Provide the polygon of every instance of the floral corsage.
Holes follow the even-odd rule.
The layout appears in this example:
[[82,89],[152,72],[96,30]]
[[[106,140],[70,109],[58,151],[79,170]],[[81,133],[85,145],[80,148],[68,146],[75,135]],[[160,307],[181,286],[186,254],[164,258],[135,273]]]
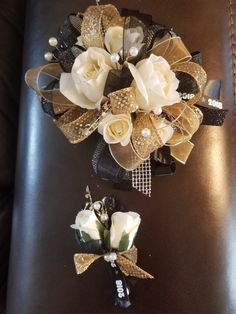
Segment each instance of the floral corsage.
[[[226,114],[216,92],[219,88],[219,81],[207,81],[207,76],[201,64],[201,55],[197,53],[190,53],[180,37],[170,28],[153,21],[150,15],[142,14],[137,11],[123,10],[121,15],[113,4],[100,5],[89,6],[85,12],[70,15],[59,29],[57,36],[48,40],[54,51],[45,53],[45,59],[50,63],[28,71],[26,75],[26,83],[36,91],[41,98],[44,110],[52,116],[57,126],[72,143],[78,143],[84,140],[96,130],[102,135],[104,143],[108,144],[110,157],[125,172],[124,177],[132,180],[132,186],[147,195],[151,196],[151,174],[168,174],[174,172],[173,162],[177,160],[182,163],[186,162],[194,145],[190,140],[201,124],[222,125]],[[100,176],[114,181],[122,176],[112,167],[106,168],[107,159],[101,168],[106,169]],[[99,172],[98,164],[103,160],[99,157],[103,150],[99,148],[93,161],[95,171]],[[161,171],[155,170],[161,167]]]

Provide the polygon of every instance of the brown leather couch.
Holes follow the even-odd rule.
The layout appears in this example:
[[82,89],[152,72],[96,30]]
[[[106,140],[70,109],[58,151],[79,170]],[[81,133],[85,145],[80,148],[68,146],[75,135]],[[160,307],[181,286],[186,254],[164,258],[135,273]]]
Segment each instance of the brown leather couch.
[[1,314],[5,306],[6,283],[7,279],[9,253],[11,229],[11,221],[14,186],[14,177],[16,150],[18,113],[21,81],[21,72],[24,26],[25,0],[1,0],[0,5],[0,33],[1,37],[0,60],[0,312]]
[[[121,309],[113,307],[111,285],[107,265],[100,259],[87,272],[79,277],[74,274],[73,255],[78,249],[71,230],[69,226],[73,221],[77,211],[84,202],[84,186],[89,185],[93,194],[98,198],[106,194],[116,194],[127,206],[129,210],[137,210],[142,216],[142,224],[136,242],[139,252],[138,260],[140,265],[155,276],[155,280],[138,280],[132,291],[131,300],[133,304],[127,311],[128,313],[167,314],[236,314],[236,277],[235,156],[235,16],[236,4],[235,0],[184,0],[134,1],[114,0],[113,4],[119,7],[134,8],[153,15],[154,20],[173,27],[182,37],[190,51],[200,50],[203,55],[203,65],[208,74],[208,79],[222,79],[222,100],[229,113],[223,127],[202,126],[193,139],[195,147],[186,166],[178,164],[175,176],[157,177],[153,179],[153,195],[150,199],[133,190],[128,192],[115,191],[109,183],[97,179],[93,172],[90,160],[98,135],[91,136],[87,141],[77,145],[70,145],[50,119],[43,113],[38,99],[34,93],[25,86],[22,78],[22,90],[14,210],[11,249],[11,259],[8,286],[8,299],[7,314],[67,314],[120,313]],[[49,48],[47,42],[49,37],[53,35],[68,13],[84,10],[93,1],[31,0],[28,5],[25,39],[24,70],[44,63],[43,55]]]

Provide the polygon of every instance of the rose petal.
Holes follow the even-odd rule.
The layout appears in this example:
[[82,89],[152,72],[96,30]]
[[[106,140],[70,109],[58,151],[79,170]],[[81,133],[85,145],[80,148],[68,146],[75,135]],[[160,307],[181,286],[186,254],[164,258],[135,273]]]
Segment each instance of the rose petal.
[[106,32],[104,42],[107,49],[110,53],[119,53],[123,45],[123,27],[117,26],[113,26],[109,28],[108,29]]
[[92,102],[83,95],[79,89],[79,87],[75,85],[71,75],[70,73],[62,73],[60,78],[59,87],[61,93],[73,103],[81,107],[81,108],[90,109],[95,109],[95,107],[99,109],[102,99],[102,98],[97,101],[96,103]]
[[146,88],[142,78],[139,72],[133,64],[127,62],[128,67],[130,71],[133,76],[137,87],[146,102],[147,104],[148,102],[148,96]]

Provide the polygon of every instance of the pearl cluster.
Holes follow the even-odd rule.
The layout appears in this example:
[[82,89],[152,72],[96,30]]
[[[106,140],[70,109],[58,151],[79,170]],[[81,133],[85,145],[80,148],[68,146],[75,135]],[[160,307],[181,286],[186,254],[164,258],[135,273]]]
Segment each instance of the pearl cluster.
[[104,260],[107,262],[114,262],[117,258],[117,254],[114,252],[109,253],[104,255]]
[[[111,57],[111,61],[115,63],[119,62],[120,58],[120,56],[124,55],[123,54],[123,50],[121,49],[119,53],[120,54],[116,53],[111,54],[110,59]],[[139,51],[137,47],[133,46],[129,49],[129,55],[133,57],[136,57],[138,55]]]
[[[50,37],[48,41],[50,46],[53,47],[55,47],[56,48],[58,44],[58,42],[57,38],[53,37]],[[54,56],[55,55],[51,52],[46,52],[44,55],[45,60],[49,62],[53,60]]]
[[[94,205],[92,205],[94,210],[96,211],[100,211],[102,208],[103,207],[101,202],[97,201],[92,204]],[[99,213],[100,219],[102,222],[106,222],[109,218],[107,213],[106,212],[102,212],[100,215]]]

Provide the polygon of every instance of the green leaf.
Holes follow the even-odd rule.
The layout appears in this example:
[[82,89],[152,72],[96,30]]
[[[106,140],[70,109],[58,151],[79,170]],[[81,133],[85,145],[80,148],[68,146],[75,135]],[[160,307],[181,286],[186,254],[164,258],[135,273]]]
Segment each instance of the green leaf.
[[119,246],[118,250],[121,251],[126,251],[128,249],[130,241],[129,240],[129,234],[125,232],[123,232],[122,235],[119,245]]
[[80,231],[81,238],[83,242],[87,242],[92,240],[92,239],[89,234],[83,231]]
[[101,221],[96,221],[96,226],[98,230],[101,240],[103,240],[104,236],[104,231],[105,227],[99,222]]
[[105,248],[109,251],[111,249],[110,244],[110,230],[106,229],[104,229],[104,234],[103,232],[104,236],[104,244]]

